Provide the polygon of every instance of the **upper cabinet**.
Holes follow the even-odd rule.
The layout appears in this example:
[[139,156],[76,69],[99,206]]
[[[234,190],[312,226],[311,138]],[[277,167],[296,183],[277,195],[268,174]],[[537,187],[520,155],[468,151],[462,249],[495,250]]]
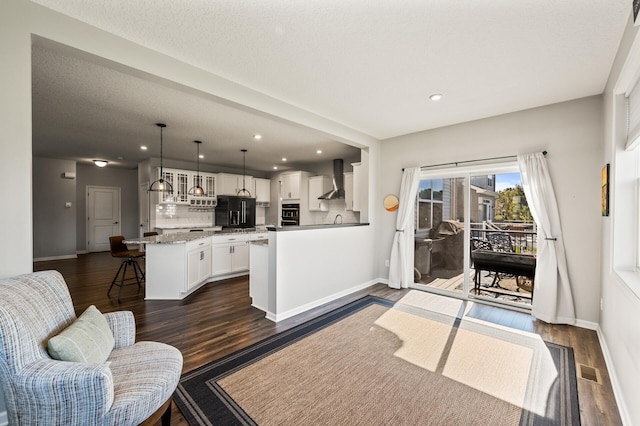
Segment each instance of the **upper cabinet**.
[[[167,192],[159,192],[159,197],[158,202],[161,203],[184,204],[188,204],[188,197],[187,193],[189,188],[190,176],[190,172],[182,170],[164,168],[162,171],[162,179],[169,184],[170,184],[173,189],[173,193]],[[160,179],[160,168],[157,168],[157,175]]]
[[238,192],[243,189],[243,183],[245,188],[252,192],[253,184],[253,177],[234,174],[222,173],[218,173],[216,181],[217,195],[237,195]]
[[253,178],[254,186],[252,195],[256,198],[256,207],[269,207],[270,205],[271,191],[270,180],[261,178]]
[[353,180],[353,172],[345,172],[344,175],[344,179],[345,201],[345,209],[349,211],[349,210],[353,210],[353,193],[354,189]]
[[299,171],[295,172],[286,173],[282,174],[282,196],[283,200],[299,200],[301,196],[301,187],[302,173]]
[[309,178],[309,211],[328,211],[328,203],[325,201],[317,198],[332,190],[332,178],[325,176],[315,176]]

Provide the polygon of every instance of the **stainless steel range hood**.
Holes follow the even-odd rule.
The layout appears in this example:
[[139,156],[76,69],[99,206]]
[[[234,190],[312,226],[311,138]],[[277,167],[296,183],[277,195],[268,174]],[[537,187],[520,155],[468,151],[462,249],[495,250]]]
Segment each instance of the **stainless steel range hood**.
[[333,159],[333,189],[317,198],[319,199],[326,200],[343,199],[345,198],[344,183],[343,185],[344,175],[344,167],[342,159]]

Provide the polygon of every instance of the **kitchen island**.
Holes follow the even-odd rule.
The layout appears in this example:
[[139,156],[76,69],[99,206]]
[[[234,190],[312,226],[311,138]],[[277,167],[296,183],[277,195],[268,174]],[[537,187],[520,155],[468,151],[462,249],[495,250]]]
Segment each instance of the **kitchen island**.
[[184,298],[195,291],[205,283],[246,274],[249,269],[249,257],[248,241],[267,239],[266,231],[226,232],[181,232],[126,240],[125,244],[144,244],[146,249],[146,268],[145,299],[150,300],[162,299],[179,300]]
[[280,228],[267,227],[268,233],[268,246],[250,245],[251,251],[250,292],[254,306],[266,312],[266,318],[277,322],[368,287],[377,282],[377,272],[371,251],[374,246],[374,232],[367,222],[332,225],[287,226]]

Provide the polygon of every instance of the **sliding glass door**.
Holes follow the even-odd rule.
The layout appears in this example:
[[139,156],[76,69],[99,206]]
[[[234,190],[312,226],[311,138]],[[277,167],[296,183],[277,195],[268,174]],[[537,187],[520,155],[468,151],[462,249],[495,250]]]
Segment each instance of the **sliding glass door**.
[[[522,307],[529,307],[533,296],[533,280],[525,265],[522,269],[508,270],[516,273],[496,272],[491,269],[503,270],[499,262],[535,264],[536,242],[536,226],[531,218],[516,163],[502,163],[470,168],[423,172],[416,201],[415,218],[414,288],[469,299],[475,298]],[[476,274],[474,259],[481,255],[490,260],[482,263]]]

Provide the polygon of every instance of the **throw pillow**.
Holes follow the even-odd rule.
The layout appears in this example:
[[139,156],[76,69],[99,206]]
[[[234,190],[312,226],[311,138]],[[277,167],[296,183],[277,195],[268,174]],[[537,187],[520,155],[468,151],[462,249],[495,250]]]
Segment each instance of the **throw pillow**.
[[106,361],[113,349],[115,343],[113,335],[109,326],[105,318],[99,310],[92,304],[69,326],[59,334],[48,340],[48,351],[52,358],[64,361],[92,363],[102,363]]

